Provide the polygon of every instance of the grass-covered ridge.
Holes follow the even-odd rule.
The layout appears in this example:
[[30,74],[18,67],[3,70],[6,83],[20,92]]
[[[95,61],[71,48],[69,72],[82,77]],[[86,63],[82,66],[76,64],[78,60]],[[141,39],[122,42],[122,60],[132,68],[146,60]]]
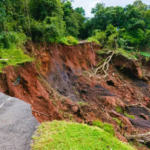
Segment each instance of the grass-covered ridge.
[[118,139],[102,129],[98,128],[99,127],[87,126],[89,125],[75,123],[62,121],[55,121],[51,122],[46,122],[39,126],[38,130],[33,138],[32,150],[82,150],[111,150],[109,149],[116,150],[134,150],[136,149],[129,145],[118,140]]
[[0,72],[2,72],[2,68],[3,70],[6,66],[11,65],[15,66],[15,65],[24,63],[25,62],[29,62],[33,61],[33,58],[30,58],[27,54],[26,56],[21,48],[13,47],[12,48],[6,49],[0,49],[0,58],[1,56],[0,61]]

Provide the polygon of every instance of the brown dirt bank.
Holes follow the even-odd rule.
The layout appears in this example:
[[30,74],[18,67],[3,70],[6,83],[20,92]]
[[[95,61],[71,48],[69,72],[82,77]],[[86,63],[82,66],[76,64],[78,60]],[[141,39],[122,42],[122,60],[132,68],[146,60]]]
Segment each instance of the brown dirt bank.
[[[87,72],[96,67],[97,63],[103,59],[103,58],[96,55],[95,51],[100,50],[100,47],[94,44],[86,43],[82,43],[76,46],[55,45],[55,44],[48,45],[40,43],[38,44],[27,43],[26,47],[27,53],[34,55],[35,59],[35,62],[27,63],[17,67],[9,66],[5,68],[3,73],[0,74],[0,92],[16,97],[32,105],[33,114],[39,122],[56,119],[60,120],[64,119],[69,120],[74,120],[78,122],[83,122],[91,124],[93,120],[99,120],[110,123],[115,127],[116,134],[119,139],[123,141],[127,141],[123,134],[144,133],[150,131],[150,115],[149,109],[150,105],[150,81],[149,72],[150,74],[149,66],[150,62],[146,62],[143,58],[141,61],[129,60],[122,56],[115,56],[110,63],[109,76],[105,79],[94,76],[89,79]],[[13,82],[20,76],[20,83],[14,87]],[[129,115],[134,115],[135,119],[131,119]],[[119,119],[121,123],[117,123]]]

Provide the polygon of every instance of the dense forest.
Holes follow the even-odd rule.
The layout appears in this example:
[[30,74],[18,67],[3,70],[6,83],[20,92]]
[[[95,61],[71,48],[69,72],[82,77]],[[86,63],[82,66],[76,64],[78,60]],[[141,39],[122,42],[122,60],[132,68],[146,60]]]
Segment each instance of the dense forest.
[[71,1],[63,0],[62,1],[58,0],[0,0],[0,47],[1,51],[5,49],[9,50],[12,46],[17,47],[23,44],[26,40],[31,40],[35,42],[60,43],[69,45],[73,45],[77,44],[79,40],[88,39],[86,40],[96,42],[103,47],[115,48],[121,48],[127,50],[134,51],[138,51],[140,50],[145,51],[149,50],[150,44],[150,10],[149,6],[143,3],[142,0],[137,0],[132,4],[130,4],[125,7],[115,6],[117,7],[105,7],[105,3],[98,3],[91,11],[95,16],[91,18],[86,17],[84,9],[81,7],[74,9]]

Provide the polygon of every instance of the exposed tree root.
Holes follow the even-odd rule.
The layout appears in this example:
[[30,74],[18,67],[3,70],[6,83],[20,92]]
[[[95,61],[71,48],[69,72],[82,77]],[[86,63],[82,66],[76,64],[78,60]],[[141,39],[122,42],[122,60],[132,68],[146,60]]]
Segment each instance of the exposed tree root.
[[142,143],[150,143],[150,132],[149,132],[145,134],[131,135],[126,135],[126,137],[128,140],[132,140]]
[[97,68],[95,70],[94,69],[92,74],[89,73],[89,78],[90,78],[95,75],[99,72],[103,72],[104,74],[103,78],[107,77],[108,75],[108,73],[107,73],[109,69],[109,64],[115,53],[115,51],[113,52],[111,51],[107,52],[112,54],[106,58],[102,65],[101,65]]

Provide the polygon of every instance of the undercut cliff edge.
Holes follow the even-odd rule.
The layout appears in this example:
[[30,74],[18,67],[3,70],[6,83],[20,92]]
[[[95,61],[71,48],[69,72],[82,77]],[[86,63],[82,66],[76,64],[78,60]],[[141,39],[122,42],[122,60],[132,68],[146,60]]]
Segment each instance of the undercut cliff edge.
[[[99,46],[93,43],[81,43],[76,46],[69,46],[57,44],[47,44],[39,43],[37,44],[29,42],[26,45],[26,53],[35,57],[35,62],[22,64],[16,67],[12,66],[6,67],[0,75],[0,91],[6,94],[23,100],[31,105],[32,113],[39,122],[57,120],[73,120],[82,123],[92,124],[93,120],[98,120],[112,124],[115,127],[116,135],[120,140],[127,142],[126,135],[146,133],[150,131],[150,61],[142,57],[137,60],[129,59],[121,55],[115,55],[110,62],[110,66],[108,72],[108,76],[105,78],[100,78],[101,75],[96,75],[89,77],[91,70],[97,67],[97,64],[104,59],[104,55],[100,57],[96,52],[101,49]],[[12,85],[17,78],[21,78],[18,85]]]

